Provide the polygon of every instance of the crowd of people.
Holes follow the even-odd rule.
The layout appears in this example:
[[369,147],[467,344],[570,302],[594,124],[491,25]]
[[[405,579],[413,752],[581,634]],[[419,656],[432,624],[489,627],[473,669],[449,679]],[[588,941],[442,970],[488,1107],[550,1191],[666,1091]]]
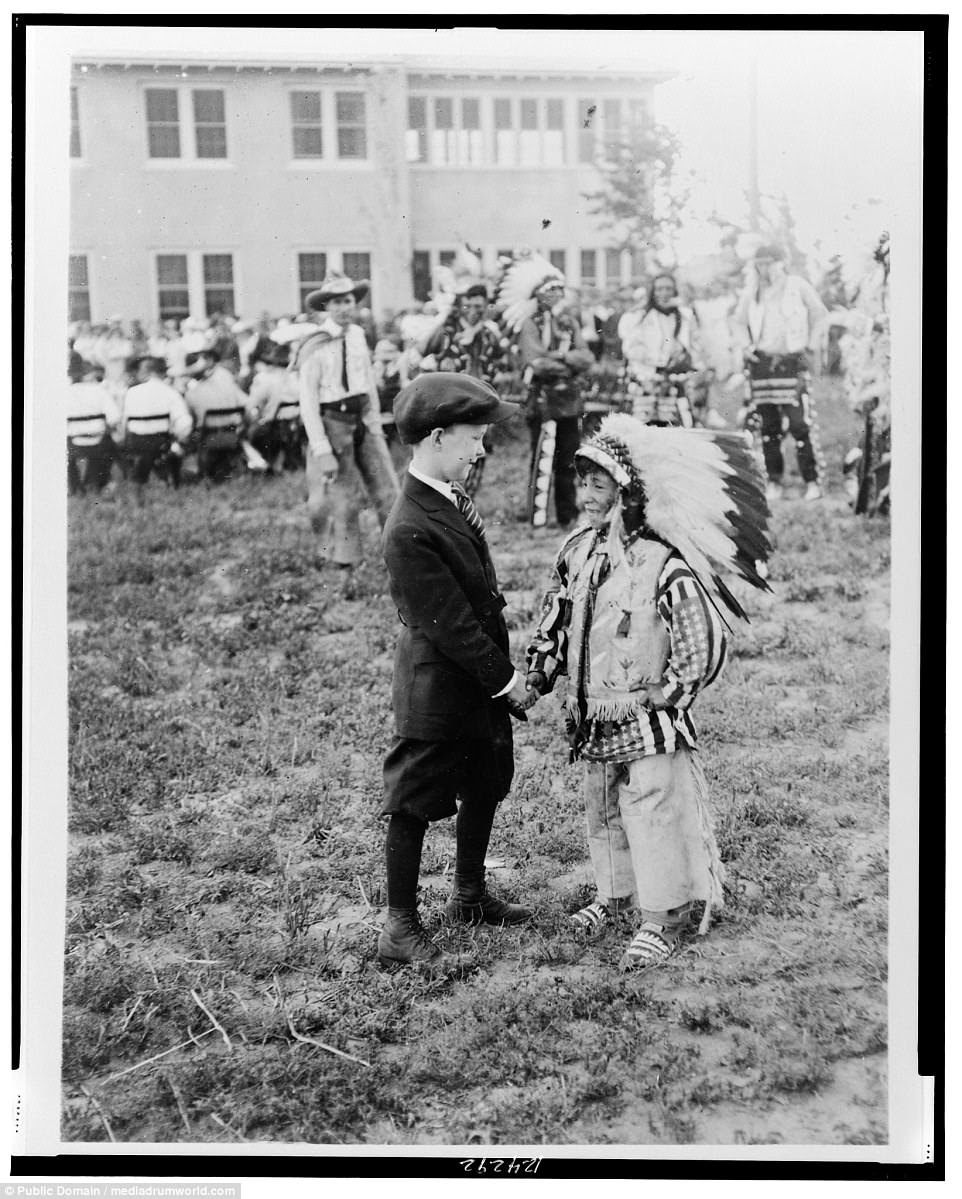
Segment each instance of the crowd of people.
[[[571,292],[562,273],[539,255],[522,251],[500,265],[497,279],[484,278],[478,259],[465,249],[431,301],[375,319],[365,303],[369,285],[332,272],[299,314],[243,320],[219,316],[144,324],[114,316],[100,326],[78,321],[69,333],[68,476],[71,493],[109,488],[117,472],[133,480],[139,501],[152,471],[178,486],[185,458],[195,455],[194,473],[218,481],[237,468],[265,472],[305,467],[310,515],[316,528],[332,516],[331,507],[353,509],[344,497],[363,483],[377,509],[386,511],[393,468],[379,438],[395,441],[393,400],[407,383],[425,372],[462,372],[490,383],[503,395],[521,402],[532,445],[528,503],[534,524],[544,523],[551,492],[559,525],[566,528],[576,518],[574,452],[606,411],[627,411],[645,424],[722,428],[726,423],[711,402],[717,373],[702,343],[696,307],[684,303],[673,275],[658,273],[647,286],[606,299],[593,292]],[[766,469],[770,502],[781,498],[784,487],[783,439],[793,438],[806,501],[822,498],[825,474],[810,393],[811,367],[831,324],[845,324],[842,344],[852,405],[863,410],[865,391],[887,387],[887,361],[879,344],[888,274],[882,282],[863,288],[858,307],[830,314],[809,281],[787,270],[780,248],[763,244],[746,265],[745,283],[729,319],[731,337],[743,360],[744,402],[737,421],[758,438]],[[886,456],[887,400],[875,397],[869,446],[859,445],[846,464],[854,480],[868,453]],[[364,435],[346,419],[328,429],[334,406],[349,398]],[[331,558],[346,563],[355,557],[356,537],[341,532]],[[336,349],[348,346],[342,378],[336,378]],[[480,471],[467,482],[472,492]]]

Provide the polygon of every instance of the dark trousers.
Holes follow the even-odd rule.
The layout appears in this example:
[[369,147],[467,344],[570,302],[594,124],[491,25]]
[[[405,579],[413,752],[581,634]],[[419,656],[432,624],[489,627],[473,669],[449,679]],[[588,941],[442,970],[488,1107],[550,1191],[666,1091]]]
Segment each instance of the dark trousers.
[[90,446],[76,445],[68,440],[68,487],[70,495],[83,494],[89,487],[98,492],[110,481],[111,469],[117,453],[113,440],[107,435],[99,443]]
[[[575,455],[580,443],[580,416],[564,416],[556,419],[556,440],[553,465],[555,507],[558,523],[566,526],[577,518]],[[537,471],[538,443],[544,419],[539,411],[529,412],[527,418],[531,442],[531,472]]]
[[506,724],[495,738],[482,740],[467,739],[432,741],[398,738],[384,761],[384,798],[380,813],[387,815],[403,812],[426,823],[456,815],[457,801],[489,807],[496,806],[508,794],[513,776],[513,739],[510,725]]
[[168,474],[174,487],[178,487],[180,482],[180,459],[175,455],[166,455],[170,442],[168,433],[137,434],[131,433],[127,436],[125,448],[131,464],[132,478],[137,485],[145,485],[148,481],[152,470],[159,466]]
[[759,418],[763,452],[767,475],[772,482],[780,483],[784,472],[784,462],[781,445],[786,432],[795,439],[799,472],[806,483],[818,481],[818,470],[811,438],[811,422],[809,401],[802,376],[805,366],[800,355],[769,356],[759,353],[757,362],[750,363],[752,392]]

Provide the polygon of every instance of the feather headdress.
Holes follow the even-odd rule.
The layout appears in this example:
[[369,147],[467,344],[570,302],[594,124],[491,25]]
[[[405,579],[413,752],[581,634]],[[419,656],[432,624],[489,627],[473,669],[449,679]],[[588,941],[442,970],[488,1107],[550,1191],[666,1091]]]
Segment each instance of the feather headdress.
[[[769,514],[761,472],[741,433],[646,426],[627,414],[611,414],[602,421],[597,434],[577,450],[577,455],[603,467],[628,494],[640,486],[645,495],[645,523],[651,532],[677,550],[713,598],[717,597],[736,618],[747,621],[746,613],[720,576],[736,574],[759,589],[770,590],[762,574],[772,549],[767,535]],[[617,541],[616,525],[622,522],[613,518],[609,541]]]
[[503,310],[503,320],[511,331],[516,332],[526,320],[533,316],[537,309],[536,293],[549,282],[561,287],[565,285],[565,276],[541,255],[531,251],[521,251],[506,269],[498,288],[498,302]]

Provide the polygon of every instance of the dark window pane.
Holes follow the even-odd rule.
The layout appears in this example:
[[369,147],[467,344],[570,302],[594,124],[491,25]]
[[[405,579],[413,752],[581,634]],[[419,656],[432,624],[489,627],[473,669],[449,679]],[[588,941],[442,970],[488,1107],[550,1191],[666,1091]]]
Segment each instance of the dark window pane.
[[366,131],[362,128],[338,128],[338,154],[340,158],[355,159],[362,159],[366,157]]
[[521,128],[527,130],[536,130],[538,127],[537,112],[537,101],[532,99],[523,99],[521,102]]
[[70,116],[72,121],[78,121],[78,106],[77,87],[70,87]]
[[363,124],[365,120],[365,97],[363,92],[337,92],[336,97],[336,111],[338,123],[353,124]]
[[147,89],[146,93],[147,113],[148,122],[161,122],[176,123],[178,119],[177,89]]
[[562,130],[564,126],[564,108],[563,101],[559,99],[549,99],[546,104],[546,127],[551,130]]
[[189,298],[187,290],[162,289],[159,293],[159,307],[161,319],[182,319],[189,315]]
[[74,124],[71,128],[70,139],[70,157],[74,158],[78,158],[82,157],[80,134],[79,125]]
[[344,273],[354,280],[370,279],[371,269],[371,257],[369,253],[363,252],[344,252],[342,259]]
[[494,109],[495,125],[495,129],[507,130],[512,128],[511,111],[511,101],[507,99],[495,99]]
[[224,91],[218,90],[199,89],[193,91],[193,109],[195,121],[202,123],[223,124],[225,119]]
[[580,162],[589,163],[594,161],[595,153],[595,132],[597,112],[595,101],[580,99],[578,103],[578,158]]
[[636,286],[643,282],[646,274],[644,253],[638,249],[631,252],[631,278],[632,284]]
[[423,302],[429,299],[431,291],[430,258],[428,251],[414,251],[412,258],[412,289],[416,300]]
[[70,255],[68,262],[68,283],[71,288],[86,288],[88,284],[88,267],[86,255]]
[[301,126],[293,128],[293,152],[295,158],[304,158],[321,157],[323,151],[322,130],[320,126]]
[[149,156],[153,158],[180,158],[180,148],[179,129],[177,125],[158,125],[149,127]]
[[553,250],[549,252],[549,260],[552,266],[564,273],[566,269],[566,250]]
[[423,97],[410,97],[408,103],[408,127],[411,129],[422,129],[426,127],[426,99]]
[[312,284],[322,282],[326,273],[326,253],[302,253],[298,255],[298,274],[300,282]]
[[503,249],[497,251],[497,257],[510,259],[513,257],[513,251],[509,249]]
[[597,275],[597,252],[594,250],[581,250],[581,274],[583,280],[587,280],[594,281]]
[[217,312],[226,315],[234,315],[234,293],[232,288],[207,288],[205,292],[205,315],[210,316]]
[[321,122],[321,93],[314,91],[293,91],[291,95],[291,105],[292,121],[296,123]]
[[443,250],[439,252],[439,265],[450,267],[454,262],[456,255],[456,251],[452,250]]
[[462,118],[462,128],[475,130],[480,129],[480,103],[478,99],[463,99],[461,112]]
[[68,321],[89,321],[91,317],[89,294],[86,290],[70,291],[68,298]]
[[196,150],[198,158],[214,159],[227,157],[226,130],[223,126],[198,126],[195,131],[196,135]]
[[204,254],[203,259],[203,277],[205,284],[229,284],[233,282],[232,255],[228,254]]
[[621,132],[621,105],[619,100],[606,100],[603,105],[604,117],[604,131],[607,139],[618,138]]
[[621,256],[620,251],[609,249],[605,251],[606,273],[606,281],[609,286],[615,286],[620,285],[621,265]]
[[187,263],[187,255],[158,255],[156,260],[157,264],[157,279],[160,286],[169,285],[186,287],[188,282]]
[[453,114],[453,100],[449,98],[437,98],[434,102],[434,120],[435,128],[440,129],[453,129],[454,125]]

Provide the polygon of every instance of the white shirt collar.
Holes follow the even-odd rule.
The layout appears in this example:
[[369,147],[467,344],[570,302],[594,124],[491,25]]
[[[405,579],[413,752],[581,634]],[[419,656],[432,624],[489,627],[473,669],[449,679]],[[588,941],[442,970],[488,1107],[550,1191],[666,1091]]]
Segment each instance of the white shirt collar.
[[438,492],[451,503],[457,506],[455,494],[449,483],[428,476],[421,472],[410,462],[408,466],[408,471],[410,475]]

